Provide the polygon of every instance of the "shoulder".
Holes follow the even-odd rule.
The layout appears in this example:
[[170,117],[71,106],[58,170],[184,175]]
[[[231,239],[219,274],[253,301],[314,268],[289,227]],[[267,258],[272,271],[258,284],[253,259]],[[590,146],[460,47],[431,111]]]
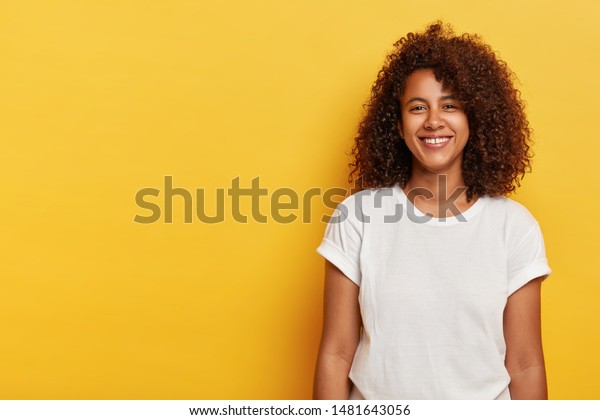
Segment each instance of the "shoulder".
[[537,221],[530,211],[522,204],[512,199],[503,196],[497,197],[492,197],[486,196],[482,198],[486,201],[486,208],[489,214],[497,220],[504,220],[510,225],[517,227],[524,227],[537,225]]
[[539,224],[530,211],[522,204],[516,201],[506,197],[486,197],[487,201],[486,210],[487,210],[486,225],[500,230],[510,254],[524,244],[529,242],[537,243],[542,236]]

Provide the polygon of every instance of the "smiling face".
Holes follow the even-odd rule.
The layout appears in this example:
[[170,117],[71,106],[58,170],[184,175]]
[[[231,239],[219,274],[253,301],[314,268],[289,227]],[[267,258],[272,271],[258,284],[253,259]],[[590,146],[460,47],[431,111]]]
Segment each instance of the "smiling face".
[[406,80],[406,86],[400,100],[401,106],[401,120],[398,127],[401,135],[413,156],[413,174],[417,171],[439,174],[444,173],[462,174],[462,165],[463,151],[469,137],[469,127],[467,117],[460,101],[437,80],[431,69],[421,69],[412,73]]

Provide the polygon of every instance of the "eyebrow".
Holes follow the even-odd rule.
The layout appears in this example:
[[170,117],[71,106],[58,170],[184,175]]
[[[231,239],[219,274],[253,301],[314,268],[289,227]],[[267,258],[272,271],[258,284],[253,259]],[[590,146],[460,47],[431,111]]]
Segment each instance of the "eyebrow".
[[[408,104],[412,102],[428,102],[423,98],[419,97],[415,97],[410,99],[405,103]],[[453,95],[445,95],[440,98],[440,100],[457,100],[457,98]]]

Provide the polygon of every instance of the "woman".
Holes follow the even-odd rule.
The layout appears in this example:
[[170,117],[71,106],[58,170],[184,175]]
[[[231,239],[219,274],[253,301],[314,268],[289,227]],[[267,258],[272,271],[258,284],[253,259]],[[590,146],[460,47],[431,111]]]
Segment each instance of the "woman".
[[523,206],[505,197],[519,185],[519,180],[530,167],[530,131],[519,94],[512,84],[513,74],[476,35],[456,35],[440,22],[430,25],[422,34],[409,34],[397,42],[372,89],[372,95],[355,141],[351,178],[357,174],[363,190],[345,199],[335,211],[318,252],[326,258],[324,327],[315,376],[314,397],[320,399],[541,399],[548,398],[540,326],[540,282],[550,274],[539,224]]

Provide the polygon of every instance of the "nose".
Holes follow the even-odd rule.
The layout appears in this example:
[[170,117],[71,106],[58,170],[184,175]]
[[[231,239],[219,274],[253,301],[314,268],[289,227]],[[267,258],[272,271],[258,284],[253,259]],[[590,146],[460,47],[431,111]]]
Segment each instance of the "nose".
[[435,109],[431,109],[428,114],[424,126],[427,129],[434,130],[440,127],[443,127],[443,120],[439,112]]

